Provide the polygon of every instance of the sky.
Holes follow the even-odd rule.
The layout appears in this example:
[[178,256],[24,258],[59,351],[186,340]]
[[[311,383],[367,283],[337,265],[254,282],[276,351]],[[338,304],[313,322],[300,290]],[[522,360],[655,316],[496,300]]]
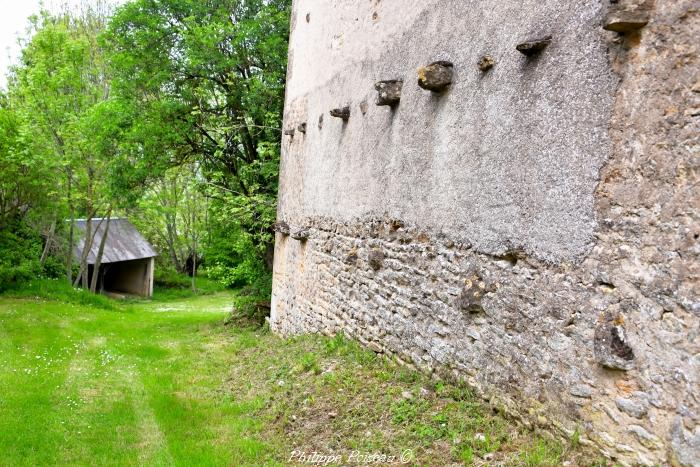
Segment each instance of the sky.
[[[17,43],[18,38],[24,36],[28,25],[28,17],[39,12],[42,4],[47,9],[54,12],[62,10],[64,6],[76,7],[84,3],[90,3],[90,0],[0,0],[0,87],[5,87],[7,71],[11,65],[16,63],[20,53],[20,49]],[[114,0],[109,3],[123,3],[124,0]]]

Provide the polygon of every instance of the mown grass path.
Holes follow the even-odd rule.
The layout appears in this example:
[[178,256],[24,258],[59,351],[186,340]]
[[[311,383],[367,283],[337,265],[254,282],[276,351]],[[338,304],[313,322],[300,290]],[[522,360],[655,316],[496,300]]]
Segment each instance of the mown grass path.
[[223,326],[223,321],[231,302],[230,293],[217,294],[165,302],[140,302],[111,310],[54,301],[0,297],[0,465],[158,465],[207,466],[289,464],[292,452],[340,454],[345,464],[351,452],[386,454],[390,458],[410,448],[415,461],[424,465],[446,465],[454,462],[478,465],[498,461],[511,465],[556,465],[579,452],[514,427],[471,396],[466,389],[435,382],[409,370],[385,362],[347,340],[312,337],[284,340],[259,330]]
[[252,461],[265,458],[269,450],[255,434],[258,421],[246,414],[229,394],[223,391],[237,340],[236,336],[221,325],[231,298],[229,294],[221,294],[172,303],[150,303],[132,306],[126,311],[105,310],[55,302],[20,299],[0,299],[0,464],[7,465],[105,465],[128,464],[157,465],[230,465],[237,460]]

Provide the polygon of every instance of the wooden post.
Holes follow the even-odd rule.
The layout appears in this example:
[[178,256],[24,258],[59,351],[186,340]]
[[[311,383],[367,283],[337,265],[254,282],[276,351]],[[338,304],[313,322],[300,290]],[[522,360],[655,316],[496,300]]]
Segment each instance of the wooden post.
[[154,262],[155,258],[151,257],[152,258],[147,259],[143,287],[143,296],[151,298],[153,294],[154,274]]

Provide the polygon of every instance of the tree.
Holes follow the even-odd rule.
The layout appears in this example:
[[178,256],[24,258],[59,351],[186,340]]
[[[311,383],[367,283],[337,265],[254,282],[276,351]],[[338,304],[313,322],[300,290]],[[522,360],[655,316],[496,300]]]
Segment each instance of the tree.
[[[269,288],[269,272],[264,269],[274,239],[271,228],[275,215],[282,112],[283,108],[290,0],[135,0],[120,7],[110,19],[109,0],[99,0],[86,7],[54,15],[44,12],[32,19],[19,64],[10,71],[8,92],[0,97],[0,224],[13,224],[13,235],[6,236],[8,246],[42,237],[27,234],[26,227],[45,236],[44,246],[27,248],[40,264],[59,250],[64,259],[67,280],[95,290],[96,280],[89,281],[87,258],[98,229],[108,228],[112,214],[150,210],[156,222],[139,226],[162,244],[174,266],[195,276],[197,268],[203,263],[225,283],[265,283],[258,290]],[[79,234],[73,227],[77,218],[85,217],[83,256],[75,264],[73,257]],[[105,244],[96,245],[98,267]]]
[[[97,42],[98,34],[105,29],[109,12],[108,4],[97,2],[81,11],[65,11],[57,15],[51,15],[46,12],[32,19],[29,38],[24,44],[20,64],[13,69],[9,81],[9,97],[22,129],[28,154],[35,154],[51,161],[55,170],[62,172],[62,180],[51,176],[57,197],[53,201],[58,216],[52,219],[52,227],[67,213],[69,220],[65,253],[66,276],[69,281],[89,287],[88,278],[87,253],[91,247],[95,231],[92,220],[99,212],[111,211],[116,198],[107,177],[111,160],[119,151],[118,134],[110,117],[114,114],[110,100],[110,81],[104,52]],[[78,275],[73,282],[73,253],[76,240],[74,221],[79,214],[86,218],[85,245]]]
[[[28,280],[41,273],[46,260],[46,255],[42,254],[40,232],[46,229],[54,188],[51,175],[54,168],[53,161],[42,152],[31,151],[24,134],[21,122],[7,97],[0,94],[0,291]],[[50,235],[47,230],[47,247]]]
[[209,207],[210,203],[200,188],[201,177],[195,164],[186,164],[168,169],[162,176],[150,183],[137,204],[136,209],[132,210],[134,221],[140,231],[146,235],[157,249],[165,253],[171,265],[179,272],[194,276],[201,257],[201,251],[205,247]]
[[213,208],[222,216],[232,216],[240,227],[236,232],[250,237],[257,257],[262,262],[274,239],[270,228],[275,216],[279,155],[280,127],[283,108],[290,0],[136,0],[119,8],[103,38],[110,52],[116,93],[133,107],[141,111],[129,136],[132,144],[127,163],[132,167],[163,166],[195,162]]
[[51,203],[51,198],[55,188],[51,175],[56,166],[52,158],[48,157],[45,151],[34,150],[23,128],[21,120],[6,95],[0,95],[0,229],[10,222],[23,219],[31,212],[40,212],[45,213]]

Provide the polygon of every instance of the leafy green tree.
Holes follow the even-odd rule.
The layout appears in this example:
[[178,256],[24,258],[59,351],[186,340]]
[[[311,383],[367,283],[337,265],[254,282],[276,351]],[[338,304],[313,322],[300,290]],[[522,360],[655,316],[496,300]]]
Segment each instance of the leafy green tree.
[[51,175],[56,166],[53,160],[43,151],[33,148],[18,115],[6,95],[0,95],[0,228],[5,227],[8,223],[23,219],[31,213],[40,213],[45,214],[51,203],[51,198],[55,188]]
[[209,207],[209,201],[204,195],[199,186],[196,164],[185,164],[170,169],[149,185],[138,202],[136,208],[129,211],[135,224],[150,240],[168,262],[177,272],[192,275],[195,267],[201,260],[201,253],[207,242],[207,226]]
[[[19,65],[13,69],[9,81],[8,95],[26,147],[25,160],[37,157],[49,162],[57,176],[47,177],[54,184],[53,195],[54,215],[46,245],[50,243],[56,224],[62,225],[65,213],[70,220],[67,229],[67,241],[64,250],[67,279],[73,281],[73,250],[77,240],[73,225],[77,215],[87,218],[84,250],[86,254],[92,245],[94,231],[92,220],[99,212],[111,212],[115,198],[106,175],[112,159],[118,150],[117,138],[119,134],[106,116],[110,110],[110,80],[103,50],[96,41],[99,33],[105,29],[109,11],[105,3],[97,2],[81,11],[66,11],[57,15],[51,15],[46,12],[32,19],[29,36],[24,45]],[[84,288],[96,284],[88,284],[87,259],[85,253],[81,259],[76,285],[81,278]]]
[[6,96],[0,94],[0,291],[27,281],[42,273],[46,259],[46,254],[42,254],[40,233],[47,227],[45,219],[50,216],[54,187],[51,176],[54,169],[53,161],[40,151],[32,152],[24,134],[21,122]]
[[213,220],[235,221],[237,228],[229,230],[233,235],[246,235],[258,262],[262,262],[274,239],[270,227],[275,218],[279,153],[280,129],[283,107],[290,6],[290,0],[136,0],[118,8],[103,39],[110,52],[115,93],[139,111],[129,135],[131,150],[125,154],[124,164],[142,169],[140,173],[144,179],[167,166],[187,162],[196,162],[208,198],[212,200]]
[[[282,113],[283,108],[290,0],[134,0],[120,7],[112,17],[107,0],[100,0],[56,15],[43,12],[32,19],[19,64],[11,70],[6,94],[0,95],[0,228],[5,228],[3,242],[10,249],[23,249],[32,264],[15,277],[25,277],[48,259],[51,252],[63,255],[67,280],[95,290],[97,280],[88,281],[86,254],[75,264],[72,256],[80,234],[73,228],[76,217],[87,218],[84,253],[90,250],[97,225],[109,226],[109,216],[137,210],[155,222],[140,225],[180,271],[196,270],[204,251],[208,270],[222,282],[255,284],[262,294],[269,290],[269,261],[273,238],[271,227],[275,217]],[[93,220],[106,214],[107,220]]]

